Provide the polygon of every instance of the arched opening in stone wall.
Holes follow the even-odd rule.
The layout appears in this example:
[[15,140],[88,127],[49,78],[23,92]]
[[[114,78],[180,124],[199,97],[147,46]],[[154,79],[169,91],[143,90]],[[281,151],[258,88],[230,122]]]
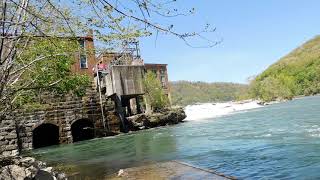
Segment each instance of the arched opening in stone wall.
[[48,146],[55,145],[59,144],[59,127],[55,125],[47,123],[43,124],[42,124],[33,130],[33,148],[38,148]]
[[82,119],[75,121],[71,126],[72,135],[73,139],[73,142],[81,141],[91,139],[95,138],[94,137],[94,125],[90,120],[86,119]]

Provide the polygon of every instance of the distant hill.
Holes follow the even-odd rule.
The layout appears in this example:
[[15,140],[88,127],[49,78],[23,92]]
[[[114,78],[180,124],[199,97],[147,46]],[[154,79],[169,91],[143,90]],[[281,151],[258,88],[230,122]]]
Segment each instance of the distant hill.
[[317,36],[296,49],[272,65],[259,75],[251,82],[249,94],[252,97],[258,98],[265,101],[269,101],[279,99],[290,99],[295,96],[302,95],[309,95],[316,94],[320,92],[320,36]]
[[218,102],[236,100],[239,95],[240,94],[247,91],[248,85],[232,83],[213,83],[197,82],[179,81],[171,82],[171,89],[172,103],[175,105],[186,105],[193,104],[199,102]]

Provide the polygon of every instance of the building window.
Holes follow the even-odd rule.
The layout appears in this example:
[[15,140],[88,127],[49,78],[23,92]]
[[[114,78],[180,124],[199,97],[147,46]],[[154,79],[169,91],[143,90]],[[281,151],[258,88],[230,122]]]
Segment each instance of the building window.
[[83,69],[88,68],[87,58],[85,54],[81,54],[80,57],[80,68]]
[[166,80],[165,76],[161,76],[160,79],[163,89],[164,88],[166,87]]
[[165,74],[165,70],[163,69],[161,69],[160,72],[160,74],[164,75]]
[[85,42],[84,39],[80,39],[82,40],[79,40],[79,42],[81,50],[84,50],[85,46]]
[[83,39],[79,40],[80,48],[81,48],[80,51],[80,67],[81,69],[85,69],[88,68],[87,55],[86,57],[85,46],[85,41],[86,40]]

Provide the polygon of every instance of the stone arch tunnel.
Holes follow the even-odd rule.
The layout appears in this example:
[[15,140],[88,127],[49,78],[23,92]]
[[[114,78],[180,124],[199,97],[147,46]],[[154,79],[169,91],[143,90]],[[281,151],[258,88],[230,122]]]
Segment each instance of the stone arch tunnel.
[[[0,126],[5,128],[0,130],[4,138],[0,139],[0,155],[14,155],[21,151],[48,146],[62,144],[66,144],[83,140],[91,139],[95,137],[100,137],[105,130],[103,126],[100,103],[98,103],[95,89],[89,90],[86,95],[82,98],[70,96],[66,97],[50,97],[46,98],[46,103],[50,103],[50,105],[44,109],[40,110],[36,110],[31,112],[23,110],[16,111],[12,116],[7,116],[2,120],[0,122]],[[115,132],[119,130],[120,124],[120,120],[117,118],[112,118],[111,126]],[[107,116],[114,117],[113,113],[109,113]]]
[[85,140],[92,139],[95,137],[94,126],[93,122],[88,119],[80,119],[71,124],[71,131],[73,139],[73,142],[76,142]]
[[48,123],[44,123],[35,128],[32,132],[33,144],[33,148],[39,148],[47,146],[55,145],[59,144],[59,127],[53,124]]

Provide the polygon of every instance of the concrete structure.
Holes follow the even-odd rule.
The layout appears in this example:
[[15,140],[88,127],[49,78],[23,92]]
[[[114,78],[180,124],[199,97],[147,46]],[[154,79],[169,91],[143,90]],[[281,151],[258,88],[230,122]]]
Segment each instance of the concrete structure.
[[106,96],[106,98],[111,99],[115,104],[115,108],[120,118],[122,124],[121,128],[124,132],[128,131],[127,125],[127,121],[125,117],[130,116],[136,113],[141,113],[140,102],[144,93],[144,87],[143,82],[145,70],[143,64],[143,62],[139,56],[135,56],[132,52],[128,51],[123,53],[104,53],[97,58],[99,64],[105,64],[104,69],[99,69],[99,75],[95,75],[95,80],[98,90]]
[[128,98],[144,94],[144,87],[143,83],[144,73],[144,66],[130,66],[119,65],[115,66],[111,66],[110,69],[110,73],[108,74],[103,78],[106,83],[105,82],[106,88],[106,96],[109,97],[115,94],[123,98]]
[[[138,113],[142,111],[141,109],[140,102],[144,93],[143,88],[143,84],[144,74],[146,71],[150,71],[154,72],[161,83],[164,91],[168,98],[170,103],[171,103],[170,89],[168,81],[167,64],[145,64],[139,55],[132,55],[135,53],[125,53],[121,54],[117,53],[104,53],[98,57],[100,63],[107,64],[108,68],[101,73],[100,82],[95,84],[100,84],[103,92],[117,104],[122,104],[117,107],[119,114],[125,114],[122,116],[127,116],[135,114],[134,112]],[[150,108],[147,103],[145,108],[149,113]],[[125,127],[124,118],[120,118],[123,119],[123,125]],[[120,110],[124,108],[126,110]]]
[[[237,178],[225,175],[209,169],[205,169],[188,164],[183,162],[175,161],[169,161],[167,162],[150,163],[140,166],[127,168],[123,170],[124,173],[120,176],[122,180],[123,179],[186,179],[190,180],[195,179],[220,180],[236,180]],[[118,173],[106,178],[109,179],[119,179]]]
[[[132,55],[128,53],[124,54],[122,53],[108,52],[109,53],[104,53],[100,54],[97,58],[97,62],[109,65],[109,67],[114,66],[122,65],[131,66],[144,66],[145,70],[154,72],[157,76],[158,79],[161,83],[163,89],[165,93],[169,98],[171,101],[170,92],[170,88],[168,75],[167,66],[169,65],[165,64],[145,63],[143,61],[140,57],[135,57]],[[139,70],[137,73],[140,74]]]

